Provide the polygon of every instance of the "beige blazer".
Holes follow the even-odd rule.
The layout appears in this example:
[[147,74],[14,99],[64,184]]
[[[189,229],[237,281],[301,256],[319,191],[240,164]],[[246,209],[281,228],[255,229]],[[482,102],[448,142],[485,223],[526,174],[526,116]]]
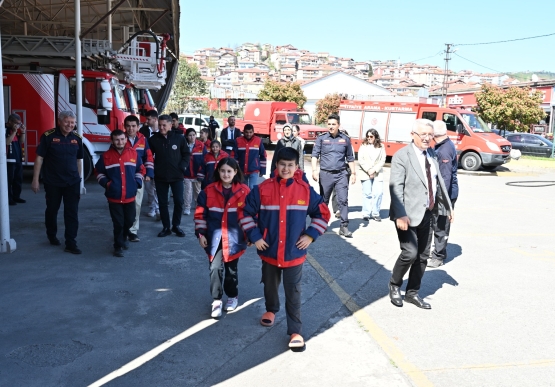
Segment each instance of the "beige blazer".
[[386,159],[386,154],[385,149],[383,145],[379,148],[380,150],[377,158],[375,160],[371,155],[371,151],[374,145],[370,144],[362,144],[359,149],[358,154],[359,169],[362,171],[360,180],[366,180],[370,179],[370,175],[374,173],[374,180],[379,181],[383,181],[383,167],[385,163]]

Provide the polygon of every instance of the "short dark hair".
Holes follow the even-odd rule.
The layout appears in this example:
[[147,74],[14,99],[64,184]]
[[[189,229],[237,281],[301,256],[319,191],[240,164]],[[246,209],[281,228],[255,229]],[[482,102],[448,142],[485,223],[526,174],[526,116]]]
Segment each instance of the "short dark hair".
[[146,117],[151,117],[158,118],[158,112],[156,110],[152,109],[153,110],[149,110],[146,114]]
[[186,130],[185,135],[186,136],[187,136],[192,132],[194,132],[196,135],[196,130],[194,128],[190,128]]
[[242,183],[244,179],[243,173],[239,167],[238,162],[233,158],[227,157],[222,159],[218,162],[216,167],[214,171],[213,180],[215,182],[222,181],[219,175],[219,171],[222,166],[227,165],[233,169],[237,171],[237,172],[232,181],[232,184],[237,183]]
[[125,133],[120,129],[114,129],[110,134],[111,139],[118,136],[125,135]]
[[140,119],[133,115],[128,115],[124,120],[124,125],[129,122],[134,122],[139,126],[140,124]]
[[178,113],[171,113],[168,115],[172,118],[170,119],[176,119],[178,120],[179,118],[177,114]]
[[210,147],[211,147],[216,144],[220,146],[221,149],[221,142],[217,140],[213,140],[212,142],[211,140]]
[[333,113],[328,116],[328,120],[334,119],[337,120],[338,123],[340,123],[340,116],[338,114],[334,113]]
[[159,121],[163,120],[164,121],[171,122],[172,120],[171,116],[169,115],[160,115],[158,118]]
[[246,124],[243,129],[243,131],[249,130],[253,130],[254,132],[254,128],[252,124]]
[[299,156],[300,158],[299,152],[294,149],[290,147],[285,147],[280,150],[276,156],[276,165],[280,160],[289,161],[294,161],[298,166],[299,162]]
[[209,135],[210,135],[210,130],[207,128],[202,128],[200,131],[200,132],[205,133]]

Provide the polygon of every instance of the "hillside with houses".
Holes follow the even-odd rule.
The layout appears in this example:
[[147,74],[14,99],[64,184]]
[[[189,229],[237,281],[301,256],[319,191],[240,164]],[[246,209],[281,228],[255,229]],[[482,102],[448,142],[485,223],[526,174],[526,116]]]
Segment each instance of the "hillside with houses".
[[440,93],[446,83],[449,91],[479,88],[481,84],[487,83],[505,86],[522,82],[505,74],[495,73],[481,73],[470,70],[463,70],[458,72],[450,71],[446,74],[443,68],[434,65],[411,63],[403,63],[393,60],[374,60],[360,61],[353,58],[340,57],[327,52],[314,52],[304,49],[300,49],[292,45],[274,46],[270,44],[245,43],[235,48],[204,48],[196,50],[193,54],[184,56],[187,62],[195,64],[210,88],[218,88],[258,94],[267,79],[280,82],[297,82],[301,84],[313,81],[339,71],[385,88],[397,95],[416,95],[420,89],[427,89],[431,94]]

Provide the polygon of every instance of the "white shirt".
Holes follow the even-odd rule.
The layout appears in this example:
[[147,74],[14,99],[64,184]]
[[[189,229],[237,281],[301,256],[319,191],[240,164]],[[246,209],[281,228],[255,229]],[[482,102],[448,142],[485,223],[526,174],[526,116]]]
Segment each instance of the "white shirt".
[[234,131],[235,127],[231,128],[232,127],[228,127],[228,139],[230,140],[234,140]]
[[[424,151],[420,150],[413,142],[412,144],[413,148],[416,153],[418,159],[421,167],[426,184],[427,189],[427,177],[425,163],[425,159],[427,158],[430,165],[430,170],[432,182],[432,191],[434,199],[436,198],[437,190],[437,178],[438,176],[437,171],[433,162],[433,157],[432,159],[426,150],[426,156],[424,156]],[[426,205],[429,207],[429,198],[428,196]]]

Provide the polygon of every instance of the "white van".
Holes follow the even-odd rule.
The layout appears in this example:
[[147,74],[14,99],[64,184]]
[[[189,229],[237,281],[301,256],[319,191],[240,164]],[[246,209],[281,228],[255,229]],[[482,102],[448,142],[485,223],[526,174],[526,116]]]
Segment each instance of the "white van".
[[179,122],[183,124],[186,130],[192,128],[196,130],[198,136],[202,128],[208,127],[209,121],[210,116],[198,114],[190,113],[187,113],[178,115],[179,119]]

